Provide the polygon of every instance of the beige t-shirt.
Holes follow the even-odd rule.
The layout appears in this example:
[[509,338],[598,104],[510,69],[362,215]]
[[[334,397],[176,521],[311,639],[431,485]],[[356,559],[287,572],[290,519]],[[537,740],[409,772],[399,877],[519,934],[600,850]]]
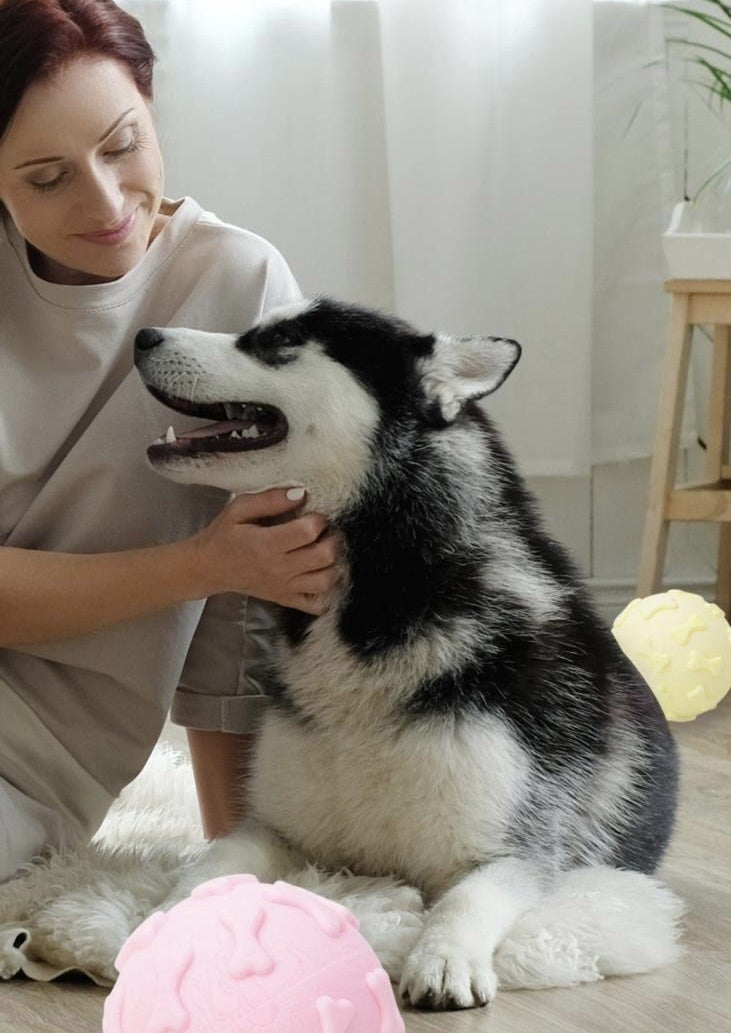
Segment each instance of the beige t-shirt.
[[[173,413],[149,396],[132,364],[135,332],[145,326],[183,326],[221,332],[243,332],[271,308],[302,296],[289,268],[275,248],[256,235],[224,223],[189,198],[163,204],[170,218],[137,267],[116,282],[79,286],[60,285],[39,279],[30,267],[25,242],[7,215],[0,224],[0,546],[82,553],[108,552],[160,544],[186,537],[209,522],[228,500],[228,494],[216,489],[175,485],[156,474],[146,465],[145,448],[172,423],[177,432],[202,423]],[[190,726],[246,732],[265,701],[262,693],[272,620],[270,605],[230,593],[182,605],[60,642],[0,649],[0,774],[33,796],[53,795],[37,743],[51,740],[107,792],[114,795],[142,769],[173,703],[173,720]]]

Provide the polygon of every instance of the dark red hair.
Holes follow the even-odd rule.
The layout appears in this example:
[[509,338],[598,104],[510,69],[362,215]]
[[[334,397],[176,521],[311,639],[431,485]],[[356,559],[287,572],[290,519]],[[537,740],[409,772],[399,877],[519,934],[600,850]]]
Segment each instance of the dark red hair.
[[152,75],[155,56],[140,23],[111,0],[0,0],[0,140],[5,133],[26,89],[33,83],[51,77],[72,60],[84,56],[97,56],[112,58],[126,65],[140,92],[148,100],[153,99]]

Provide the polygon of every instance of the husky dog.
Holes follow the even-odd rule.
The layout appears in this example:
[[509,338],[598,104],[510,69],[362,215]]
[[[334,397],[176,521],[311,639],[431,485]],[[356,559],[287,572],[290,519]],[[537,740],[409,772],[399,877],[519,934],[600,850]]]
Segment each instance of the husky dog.
[[[242,492],[278,485],[305,485],[308,507],[325,514],[342,539],[342,578],[326,613],[319,617],[282,609],[276,669],[249,790],[248,819],[235,833],[212,844],[179,893],[214,875],[247,870],[270,882],[301,862],[363,875],[393,875],[422,891],[430,911],[401,971],[401,994],[411,1005],[438,1009],[471,1007],[491,1001],[498,987],[492,956],[523,914],[550,896],[567,876],[580,875],[585,890],[611,874],[653,873],[673,827],[677,785],[676,751],[664,717],[652,694],[595,615],[569,557],[543,530],[532,499],[494,425],[475,402],[499,388],[520,358],[520,345],[504,337],[462,338],[423,332],[378,313],[321,299],[279,309],[242,335],[171,329],[143,329],[136,338],[136,365],[150,392],[174,410],[214,421],[209,427],[151,444],[148,460],[164,477]],[[659,941],[642,964],[647,969],[669,957]],[[640,915],[623,918],[627,942]],[[613,971],[632,971],[632,962],[619,959]]]

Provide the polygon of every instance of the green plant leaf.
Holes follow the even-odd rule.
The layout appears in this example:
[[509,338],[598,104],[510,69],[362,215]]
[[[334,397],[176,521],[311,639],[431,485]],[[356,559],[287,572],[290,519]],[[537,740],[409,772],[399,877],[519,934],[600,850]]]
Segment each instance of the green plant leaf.
[[706,69],[711,76],[713,81],[708,87],[714,93],[720,96],[722,100],[731,100],[731,80],[728,72],[722,72],[703,59],[698,58],[696,62]]
[[728,159],[717,167],[696,192],[692,200],[694,204],[701,194],[723,169],[731,166],[731,159]]
[[714,7],[721,10],[727,18],[731,19],[731,7],[720,0],[704,0],[709,4]]
[[[708,76],[708,81],[700,84],[713,97],[718,98],[721,107],[726,103],[731,102],[731,54],[712,44],[693,40],[680,40],[674,38],[668,42],[675,44],[683,44],[693,56],[694,63],[702,68]],[[685,15],[726,39],[731,40],[731,5],[720,0],[705,0],[708,6],[712,7],[717,14],[708,13],[676,3],[662,4],[667,8]],[[730,64],[728,69],[710,59],[710,55],[715,55]]]
[[667,40],[668,43],[675,44],[711,52],[717,54],[722,57],[731,62],[731,54],[706,44],[677,37],[672,37]]
[[712,29],[731,39],[731,25],[727,26],[722,20],[717,17],[674,4],[668,4],[667,7],[684,14],[701,22]]

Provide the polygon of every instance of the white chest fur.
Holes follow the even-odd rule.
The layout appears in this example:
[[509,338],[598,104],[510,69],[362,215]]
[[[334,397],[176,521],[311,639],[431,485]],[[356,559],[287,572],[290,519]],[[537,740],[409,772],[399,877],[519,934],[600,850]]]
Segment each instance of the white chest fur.
[[522,799],[528,772],[527,757],[501,721],[485,715],[458,722],[440,717],[403,726],[389,722],[383,708],[369,725],[361,719],[368,708],[352,700],[351,717],[325,731],[299,725],[279,712],[270,712],[264,721],[251,789],[253,806],[258,816],[306,853],[310,860],[331,870],[345,867],[363,874],[395,874],[431,894],[443,889],[458,872],[502,851],[507,827]]

